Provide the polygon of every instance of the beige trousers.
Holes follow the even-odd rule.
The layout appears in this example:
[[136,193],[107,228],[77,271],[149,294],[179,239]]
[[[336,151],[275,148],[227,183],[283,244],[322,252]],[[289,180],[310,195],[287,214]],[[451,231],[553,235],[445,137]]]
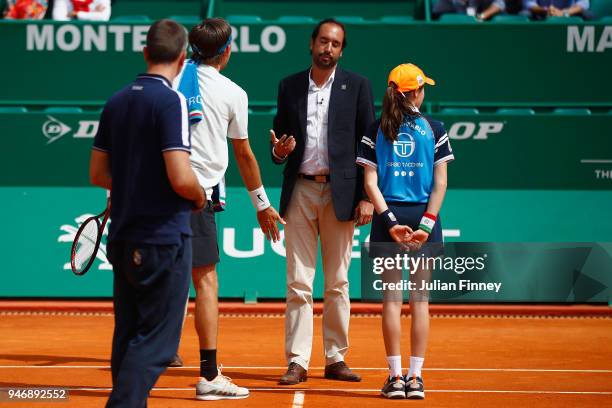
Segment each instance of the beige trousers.
[[313,332],[313,284],[317,260],[318,242],[320,236],[324,278],[323,338],[326,365],[343,360],[349,346],[348,337],[350,310],[348,272],[353,241],[354,225],[352,221],[341,222],[337,220],[332,203],[330,183],[318,183],[308,180],[298,179],[286,215],[285,238],[287,261],[287,305],[285,319],[285,351],[287,362],[295,362],[308,369],[311,355]]

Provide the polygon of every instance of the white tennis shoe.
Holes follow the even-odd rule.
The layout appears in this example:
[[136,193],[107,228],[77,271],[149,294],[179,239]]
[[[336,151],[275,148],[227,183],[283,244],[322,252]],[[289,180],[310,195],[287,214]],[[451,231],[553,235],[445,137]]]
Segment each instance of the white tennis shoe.
[[234,399],[243,399],[249,397],[249,390],[238,386],[232,382],[232,379],[221,374],[221,369],[218,369],[218,375],[213,380],[209,381],[202,377],[200,377],[198,382],[196,385],[196,399],[201,400],[211,400]]

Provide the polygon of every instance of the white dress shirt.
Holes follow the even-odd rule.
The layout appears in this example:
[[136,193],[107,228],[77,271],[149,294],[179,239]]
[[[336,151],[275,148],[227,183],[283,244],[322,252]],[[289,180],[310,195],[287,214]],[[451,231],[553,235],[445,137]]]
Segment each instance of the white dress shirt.
[[299,173],[310,175],[329,175],[328,144],[328,114],[331,91],[335,76],[335,69],[325,84],[319,88],[312,79],[310,72],[309,75],[309,84],[307,102],[307,121],[305,147],[304,155],[300,166]]

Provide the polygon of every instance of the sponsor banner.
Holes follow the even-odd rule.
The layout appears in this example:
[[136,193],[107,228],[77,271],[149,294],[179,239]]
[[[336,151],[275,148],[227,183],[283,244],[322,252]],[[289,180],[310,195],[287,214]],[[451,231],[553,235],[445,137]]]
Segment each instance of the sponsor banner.
[[[101,249],[91,270],[82,277],[73,276],[69,264],[69,254],[74,236],[81,223],[89,216],[101,212],[106,202],[105,191],[95,188],[38,188],[2,187],[0,191],[4,211],[0,215],[0,247],[2,247],[3,283],[0,287],[0,297],[107,297],[112,295],[112,271],[105,254],[106,234],[103,238]],[[440,219],[446,242],[520,242],[584,242],[607,241],[612,235],[612,220],[608,215],[612,196],[612,192],[551,191],[547,192],[467,190],[450,190],[447,196]],[[285,294],[285,251],[284,240],[274,243],[267,241],[258,226],[255,212],[245,188],[229,187],[227,193],[227,210],[217,215],[221,261],[219,265],[220,296],[227,298],[283,298]],[[369,225],[355,230],[349,279],[351,298],[358,299],[361,295],[360,265],[362,261],[361,246],[369,241]],[[321,298],[323,289],[323,274],[319,259],[315,281],[315,298]],[[271,203],[277,205],[280,193],[279,188],[267,188]],[[532,299],[525,294],[524,300]]]
[[[146,35],[150,25],[102,24],[64,24],[58,25],[47,22],[43,24],[26,24],[26,51],[96,52],[141,53],[146,43]],[[232,26],[232,51],[236,53],[244,52],[249,53],[276,53],[282,51],[286,44],[286,34],[282,27],[271,25],[260,29],[247,26]],[[251,35],[256,31],[258,36]]]
[[[449,188],[492,189],[541,189],[612,190],[612,140],[607,131],[612,125],[612,115],[603,114],[583,115],[555,115],[551,114],[523,115],[484,114],[480,115],[445,115],[435,114],[434,118],[444,122],[456,160],[449,164]],[[0,132],[4,137],[4,147],[0,164],[0,186],[89,186],[88,167],[91,146],[98,127],[99,113],[56,113],[30,112],[26,113],[0,113]],[[265,186],[280,187],[282,179],[282,166],[274,165],[270,158],[269,131],[273,118],[273,112],[258,112],[249,114],[250,144],[259,162]],[[232,157],[225,180],[229,186],[241,186],[242,182],[235,161]],[[395,146],[396,154],[410,158],[419,140],[411,140]],[[14,153],[27,151],[27,160],[23,159],[24,155]]]
[[[527,102],[549,106],[562,105],[609,105],[612,79],[608,72],[612,62],[612,26],[599,22],[578,25],[552,24],[448,24],[417,22],[403,25],[391,25],[378,22],[347,24],[349,43],[341,62],[342,66],[366,76],[372,81],[375,98],[380,102],[384,93],[387,74],[400,61],[416,61],[438,84],[428,89],[427,101],[449,104],[492,104],[503,105]],[[0,25],[0,48],[11,57],[11,63],[0,65],[1,77],[21,80],[7,81],[0,92],[0,101],[34,100],[39,101],[104,101],[144,67],[141,52],[144,45],[148,25],[140,23],[120,23],[3,21]],[[272,102],[276,100],[278,81],[289,74],[305,69],[311,64],[308,48],[313,23],[263,22],[248,24],[235,24],[232,28],[234,36],[232,60],[224,73],[246,90],[251,101]],[[372,64],[372,53],[360,50],[375,50],[379,60]],[[464,65],[448,64],[449,61],[470,61]],[[578,85],[578,77],[588,79],[588,84]],[[39,80],[42,63],[46,80]],[[419,41],[405,41],[419,37]],[[568,87],[558,84],[575,84]]]

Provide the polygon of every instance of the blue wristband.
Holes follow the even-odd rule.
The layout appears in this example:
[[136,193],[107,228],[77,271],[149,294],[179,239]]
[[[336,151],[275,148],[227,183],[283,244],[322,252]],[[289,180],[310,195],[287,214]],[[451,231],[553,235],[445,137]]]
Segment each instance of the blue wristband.
[[387,210],[380,214],[387,228],[387,229],[391,229],[394,226],[399,224],[396,217],[395,216],[388,208]]

